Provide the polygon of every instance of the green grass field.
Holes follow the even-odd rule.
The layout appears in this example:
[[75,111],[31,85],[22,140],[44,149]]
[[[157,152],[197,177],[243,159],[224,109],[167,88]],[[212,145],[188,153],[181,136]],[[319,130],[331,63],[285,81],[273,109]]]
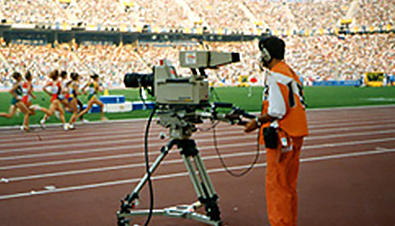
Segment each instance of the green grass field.
[[[353,106],[382,105],[395,104],[395,87],[382,87],[378,88],[368,87],[305,87],[305,95],[308,108],[321,108],[340,107]],[[230,102],[248,111],[253,112],[260,111],[262,94],[262,87],[253,87],[252,89],[244,87],[220,87],[215,89],[211,94],[212,101]],[[136,118],[147,117],[150,111],[133,111],[128,113],[109,113],[105,115],[109,120],[113,119]],[[110,95],[125,95],[127,101],[139,101],[138,91],[133,89],[125,90],[111,90]],[[8,112],[12,95],[7,92],[0,92],[0,112]],[[19,125],[23,122],[23,113],[15,116],[12,119],[0,118],[0,126]],[[35,92],[37,99],[32,101],[45,107],[49,106],[49,96],[41,92]],[[36,124],[43,116],[43,112],[38,112],[30,118],[30,124]],[[92,122],[100,119],[100,115],[96,113],[92,114],[88,114],[84,117]],[[47,123],[58,122],[54,115]],[[71,114],[67,112],[66,121],[70,118]],[[86,97],[82,97],[81,100],[86,103]]]

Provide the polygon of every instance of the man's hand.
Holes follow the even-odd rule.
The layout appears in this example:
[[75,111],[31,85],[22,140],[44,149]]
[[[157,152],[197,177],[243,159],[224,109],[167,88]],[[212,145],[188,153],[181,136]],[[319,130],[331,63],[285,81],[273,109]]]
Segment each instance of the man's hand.
[[257,121],[255,119],[250,121],[245,125],[244,132],[248,133],[253,131],[257,129],[259,127]]

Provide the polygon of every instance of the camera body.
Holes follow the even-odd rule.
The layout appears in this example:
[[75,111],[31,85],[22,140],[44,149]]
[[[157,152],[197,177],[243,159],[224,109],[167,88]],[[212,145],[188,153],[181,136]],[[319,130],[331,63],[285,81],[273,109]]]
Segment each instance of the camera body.
[[208,51],[181,51],[179,55],[179,59],[181,67],[190,68],[192,72],[192,76],[184,77],[177,75],[175,68],[171,65],[169,61],[165,59],[160,61],[160,65],[153,67],[153,73],[149,74],[129,73],[125,75],[124,82],[126,87],[138,88],[136,87],[152,88],[150,94],[155,97],[157,105],[204,105],[209,104],[209,84],[204,69],[215,69],[220,66],[241,61],[239,53],[232,53]]
[[156,99],[156,104],[191,104],[193,105],[209,103],[209,84],[207,78],[204,76],[200,76],[196,74],[189,77],[181,77],[177,75],[174,68],[167,60],[163,60],[160,66],[154,67],[154,95]]

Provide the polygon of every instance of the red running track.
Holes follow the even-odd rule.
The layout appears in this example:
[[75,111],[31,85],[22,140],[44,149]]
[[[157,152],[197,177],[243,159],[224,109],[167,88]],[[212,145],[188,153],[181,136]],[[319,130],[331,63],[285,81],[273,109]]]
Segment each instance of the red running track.
[[[0,128],[0,225],[8,225],[116,225],[116,212],[119,208],[119,200],[132,191],[144,172],[143,138],[145,129],[145,119],[80,125],[73,131],[64,131],[59,127],[51,126],[45,130],[37,129],[29,133],[24,133],[15,129]],[[299,226],[369,225],[391,226],[395,225],[395,141],[395,106],[350,108],[319,110],[308,110],[308,116],[310,135],[306,140],[302,152],[300,174],[298,183],[299,199]],[[214,149],[212,133],[199,131],[192,136],[196,141],[215,188],[220,198],[219,204],[222,218],[229,226],[242,226],[269,225],[266,213],[264,190],[265,156],[263,151],[255,168],[244,177],[234,178],[225,172]],[[196,196],[177,150],[173,149],[154,175],[155,208],[195,202]],[[256,153],[256,134],[244,134],[241,127],[227,125],[222,123],[217,128],[217,137],[220,151],[227,165],[234,170],[239,170],[249,166]],[[151,128],[150,143],[150,159],[153,160],[159,153],[159,148],[168,142],[158,138],[159,133],[167,131],[155,125]],[[168,226],[173,225],[205,225],[196,221],[161,217],[154,217],[150,225]],[[148,204],[147,188],[142,190],[139,208],[146,209]],[[142,224],[146,218],[137,218],[132,222]],[[198,127],[209,128],[210,124],[203,124]]]

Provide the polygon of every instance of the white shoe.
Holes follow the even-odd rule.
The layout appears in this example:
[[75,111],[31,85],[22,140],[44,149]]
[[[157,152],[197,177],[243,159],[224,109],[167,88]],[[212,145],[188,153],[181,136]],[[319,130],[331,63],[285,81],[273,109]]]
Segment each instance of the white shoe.
[[28,132],[29,130],[25,125],[21,125],[23,126],[20,126],[20,130],[23,131],[24,131]]
[[39,110],[42,108],[40,106],[36,104],[37,105],[32,105],[28,108],[34,110]]
[[45,122],[47,122],[43,119],[41,120],[40,121],[40,125],[42,129],[45,129],[46,125],[45,127]]
[[81,123],[85,124],[83,123],[89,123],[89,120],[85,119],[81,119],[81,121],[80,119]]
[[70,130],[74,130],[75,128],[73,124],[69,124],[68,130],[69,129]]
[[63,128],[65,131],[69,130],[69,123],[68,125],[67,123],[63,125]]

